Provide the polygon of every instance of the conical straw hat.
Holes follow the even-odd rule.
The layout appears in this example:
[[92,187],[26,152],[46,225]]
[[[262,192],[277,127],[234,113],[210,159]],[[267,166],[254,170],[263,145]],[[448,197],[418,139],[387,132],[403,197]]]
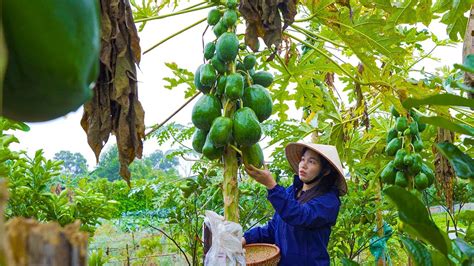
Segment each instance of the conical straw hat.
[[299,163],[303,154],[303,150],[306,148],[310,149],[317,153],[326,159],[334,168],[338,173],[338,179],[336,182],[337,188],[338,186],[340,196],[347,194],[347,184],[344,175],[342,166],[336,147],[331,145],[314,144],[312,143],[299,142],[297,143],[289,143],[285,149],[286,157],[291,166],[296,174],[298,174]]

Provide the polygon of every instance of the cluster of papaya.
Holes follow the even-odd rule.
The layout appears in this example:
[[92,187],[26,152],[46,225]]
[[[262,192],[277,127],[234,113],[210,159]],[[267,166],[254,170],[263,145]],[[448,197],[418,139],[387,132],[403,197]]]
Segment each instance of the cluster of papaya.
[[381,176],[382,182],[408,188],[415,188],[421,191],[432,185],[434,181],[434,171],[424,162],[420,153],[423,149],[423,142],[421,138],[420,133],[425,130],[426,124],[420,123],[419,116],[414,110],[410,110],[406,116],[400,115],[392,105],[391,112],[392,116],[396,119],[395,126],[387,132],[387,144],[385,150],[386,154],[390,156],[394,156],[394,159],[387,163],[382,171]]
[[236,25],[239,16],[236,8],[237,4],[236,0],[227,0],[226,6],[213,9],[208,13],[207,23],[213,28],[216,39],[206,44],[204,48],[204,55],[205,63],[197,68],[194,78],[194,84],[203,94],[196,103],[192,111],[192,122],[197,129],[192,140],[193,149],[211,160],[222,158],[226,146],[232,145],[240,150],[244,162],[260,168],[263,164],[263,151],[258,143],[262,135],[262,131],[260,123],[269,118],[272,112],[272,99],[267,88],[273,83],[273,75],[268,72],[255,70],[257,60],[255,54],[247,53],[245,44],[239,44],[239,40],[235,32]]

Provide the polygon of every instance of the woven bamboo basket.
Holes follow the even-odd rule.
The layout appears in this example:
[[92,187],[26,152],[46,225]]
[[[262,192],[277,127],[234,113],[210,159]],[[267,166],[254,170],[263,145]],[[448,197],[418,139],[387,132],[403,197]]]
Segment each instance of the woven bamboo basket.
[[255,243],[253,244],[249,244],[244,246],[246,259],[246,266],[277,266],[280,259],[280,249],[276,245],[263,243]]

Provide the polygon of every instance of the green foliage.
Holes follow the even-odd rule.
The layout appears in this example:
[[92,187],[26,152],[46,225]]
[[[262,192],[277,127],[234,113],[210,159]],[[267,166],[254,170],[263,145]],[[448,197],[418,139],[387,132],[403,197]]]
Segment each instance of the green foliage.
[[80,153],[73,153],[69,151],[65,151],[63,150],[55,154],[53,159],[56,161],[62,161],[63,163],[61,167],[61,172],[66,175],[70,175],[74,177],[81,175],[83,175],[87,173],[87,162],[84,156]]
[[[140,160],[134,160],[129,168],[133,177],[151,179],[157,177],[163,171],[177,171],[173,168],[178,164],[178,159],[172,155],[173,151],[168,151],[164,153],[159,150],[157,150]],[[120,180],[121,178],[119,174],[120,165],[118,155],[118,150],[117,145],[114,145],[102,154],[98,164],[94,171],[90,175],[95,178],[105,178],[110,181]]]
[[90,189],[86,190],[56,187],[49,187],[51,180],[60,174],[62,162],[58,161],[48,160],[44,158],[42,150],[38,150],[33,158],[31,158],[25,155],[14,161],[12,161],[8,164],[9,190],[10,196],[5,215],[9,218],[19,216],[29,218],[35,218],[40,221],[56,221],[62,226],[72,223],[78,218],[81,222],[81,228],[86,231],[93,233],[96,225],[100,224],[99,218],[109,219],[115,210],[115,206],[116,202],[108,201],[103,194],[95,192]]
[[395,213],[385,206],[378,206],[374,192],[373,187],[362,187],[349,181],[349,186],[350,196],[341,198],[342,202],[336,225],[332,229],[331,237],[328,246],[328,251],[331,257],[349,260],[354,259],[371,246],[370,239],[377,235],[377,230],[371,230],[378,227],[375,219],[377,211],[381,208],[386,212],[384,219],[390,223],[395,224]]

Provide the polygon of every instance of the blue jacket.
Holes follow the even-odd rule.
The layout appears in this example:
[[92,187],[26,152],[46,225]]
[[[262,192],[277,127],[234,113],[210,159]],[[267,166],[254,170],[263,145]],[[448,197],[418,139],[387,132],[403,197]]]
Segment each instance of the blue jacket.
[[327,250],[327,246],[331,230],[331,226],[335,224],[339,210],[340,202],[337,188],[335,187],[325,194],[318,196],[301,205],[296,199],[296,193],[303,185],[298,176],[295,176],[293,185],[286,189],[279,185],[268,191],[268,198],[275,210],[274,216],[265,226],[252,228],[243,235],[247,243],[267,243],[276,244],[280,249],[281,256],[279,266],[294,265],[330,265],[330,259]]

